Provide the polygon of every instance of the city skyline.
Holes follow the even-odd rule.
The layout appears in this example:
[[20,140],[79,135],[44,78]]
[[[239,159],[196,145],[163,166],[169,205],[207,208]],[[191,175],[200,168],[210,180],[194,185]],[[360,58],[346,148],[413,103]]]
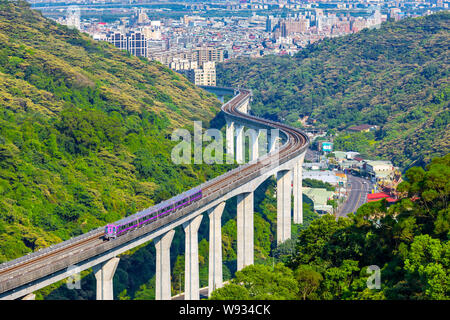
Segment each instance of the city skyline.
[[[96,14],[83,18],[82,7],[69,5],[64,9],[59,9],[63,14],[53,20],[87,33],[96,40],[109,42],[118,48],[129,51],[133,55],[159,61],[168,67],[185,75],[196,85],[215,85],[215,64],[209,64],[206,69],[202,66],[205,61],[218,63],[243,56],[254,58],[270,54],[281,55],[293,55],[308,45],[328,37],[337,37],[361,31],[366,28],[376,28],[389,19],[399,20],[405,17],[415,15],[414,10],[408,9],[400,2],[381,2],[377,1],[355,2],[324,1],[298,4],[293,2],[288,7],[289,11],[283,16],[266,3],[277,4],[279,9],[286,8],[283,2],[274,1],[270,2],[253,1],[227,2],[222,9],[229,13],[237,13],[249,9],[259,9],[247,17],[237,15],[211,16],[204,15],[210,9],[209,4],[218,2],[199,1],[185,5],[185,9],[176,9],[184,14],[178,19],[168,16],[156,9],[142,7],[130,7],[131,13],[124,9],[123,16],[111,19],[107,22],[102,21],[102,9]],[[324,4],[334,3],[339,12],[330,11],[330,7],[319,7]],[[421,4],[432,4],[444,6],[444,1],[414,2]],[[364,5],[364,13],[355,10],[360,3]],[[94,4],[104,2],[84,1],[74,3]],[[207,52],[199,59],[199,50]],[[165,2],[157,2],[163,6]]]

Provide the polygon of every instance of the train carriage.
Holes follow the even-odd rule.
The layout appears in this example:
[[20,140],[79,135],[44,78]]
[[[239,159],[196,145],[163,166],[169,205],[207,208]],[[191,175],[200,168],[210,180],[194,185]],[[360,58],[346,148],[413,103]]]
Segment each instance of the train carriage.
[[106,225],[104,238],[107,240],[116,238],[126,233],[150,223],[164,216],[171,214],[184,207],[185,207],[202,198],[202,189],[195,188],[190,190],[158,204],[111,224]]

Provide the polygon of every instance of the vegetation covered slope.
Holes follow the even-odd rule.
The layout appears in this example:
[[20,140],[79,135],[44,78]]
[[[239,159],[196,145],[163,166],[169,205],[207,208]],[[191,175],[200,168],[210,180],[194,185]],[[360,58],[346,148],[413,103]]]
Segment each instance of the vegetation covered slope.
[[27,3],[0,1],[0,262],[9,260],[115,220],[163,200],[226,170],[211,166],[173,165],[170,155],[174,143],[169,139],[172,129],[184,126],[191,127],[193,119],[209,122],[220,109],[219,101],[160,64],[138,59],[103,42],[97,42],[85,35],[43,18],[39,12],[30,10]]
[[364,30],[356,34],[321,41],[309,46],[293,57],[268,56],[258,59],[239,59],[220,64],[217,71],[218,81],[221,85],[234,86],[239,85],[255,89],[252,110],[259,115],[299,125],[298,119],[307,116],[317,119],[319,126],[343,130],[350,126],[366,123],[382,126],[368,148],[369,154],[389,157],[398,165],[406,167],[413,163],[418,164],[428,163],[432,157],[447,154],[450,148],[450,112],[448,107],[450,92],[448,76],[450,36],[449,31],[450,13],[445,12],[423,17],[383,23],[380,29]]

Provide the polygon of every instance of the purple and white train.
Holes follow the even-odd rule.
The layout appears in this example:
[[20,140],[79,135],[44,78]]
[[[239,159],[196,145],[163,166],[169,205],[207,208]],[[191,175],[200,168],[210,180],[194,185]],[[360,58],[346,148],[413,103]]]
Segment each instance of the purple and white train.
[[106,225],[104,238],[107,240],[114,239],[146,224],[151,223],[160,218],[171,214],[182,208],[187,206],[196,201],[202,198],[202,189],[195,188],[190,190],[142,211],[120,220],[114,223]]

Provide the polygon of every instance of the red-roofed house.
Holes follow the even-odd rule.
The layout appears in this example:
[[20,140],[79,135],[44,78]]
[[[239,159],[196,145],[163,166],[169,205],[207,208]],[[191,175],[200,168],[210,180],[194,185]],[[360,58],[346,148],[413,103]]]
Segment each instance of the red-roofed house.
[[367,202],[379,201],[380,200],[384,198],[389,198],[391,197],[387,194],[383,193],[374,193],[370,194],[367,194]]

